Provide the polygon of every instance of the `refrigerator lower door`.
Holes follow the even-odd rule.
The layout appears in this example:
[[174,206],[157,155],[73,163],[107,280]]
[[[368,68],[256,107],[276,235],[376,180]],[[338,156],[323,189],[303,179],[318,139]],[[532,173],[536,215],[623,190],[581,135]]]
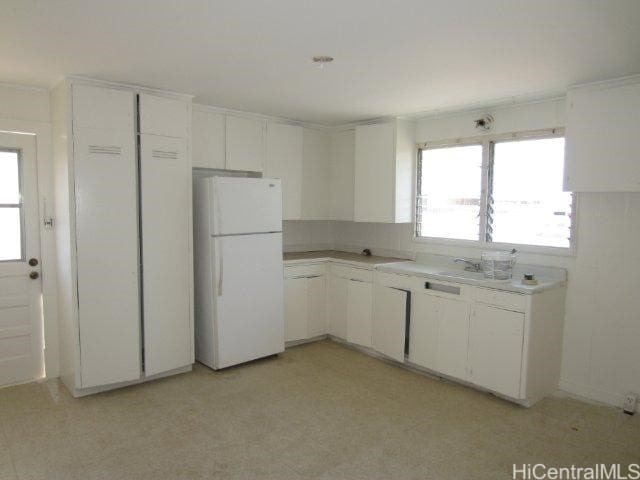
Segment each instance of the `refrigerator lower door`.
[[214,355],[214,368],[220,369],[284,351],[283,274],[282,245],[282,233],[277,233],[265,234],[212,237],[214,255],[212,256],[214,277],[213,294],[216,298],[216,305],[214,323],[215,350]]

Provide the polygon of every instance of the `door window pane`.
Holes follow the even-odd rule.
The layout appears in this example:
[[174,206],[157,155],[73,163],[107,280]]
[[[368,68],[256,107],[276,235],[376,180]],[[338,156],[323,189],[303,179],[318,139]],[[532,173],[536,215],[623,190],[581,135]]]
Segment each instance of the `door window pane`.
[[0,204],[20,204],[19,177],[19,164],[18,153],[14,151],[0,151]]
[[563,192],[562,186],[564,162],[564,138],[545,138],[530,140],[499,142],[494,145],[492,210],[490,217],[488,239],[495,242],[560,247],[568,248],[570,244],[570,236],[572,201],[571,193]]
[[19,260],[22,258],[21,245],[21,216],[19,207],[5,207],[0,209],[0,261],[7,260]]
[[462,146],[422,150],[421,164],[417,202],[417,219],[416,224],[417,236],[475,240],[479,240],[479,218],[481,199],[482,145]]

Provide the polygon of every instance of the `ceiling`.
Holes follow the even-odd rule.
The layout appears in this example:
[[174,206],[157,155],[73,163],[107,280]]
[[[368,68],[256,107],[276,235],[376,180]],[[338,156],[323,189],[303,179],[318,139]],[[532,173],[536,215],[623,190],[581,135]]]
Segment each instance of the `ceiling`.
[[[0,82],[50,87],[64,75],[75,74],[195,94],[195,102],[331,125],[390,115],[402,115],[495,102],[513,97],[557,94],[565,91],[568,85],[640,73],[640,0],[257,0],[2,0],[0,23]],[[332,55],[336,61],[321,70],[313,67],[310,58],[315,55]]]

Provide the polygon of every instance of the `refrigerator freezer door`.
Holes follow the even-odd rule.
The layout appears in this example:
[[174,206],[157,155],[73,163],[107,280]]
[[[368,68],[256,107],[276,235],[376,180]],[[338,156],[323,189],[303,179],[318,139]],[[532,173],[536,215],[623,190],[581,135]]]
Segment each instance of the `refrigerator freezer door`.
[[211,214],[211,234],[216,236],[266,232],[280,232],[282,228],[282,200],[281,181],[277,179],[269,179],[222,177],[214,177],[209,180],[211,182],[210,191],[212,205]]
[[272,233],[270,234],[242,235],[223,237],[211,237],[214,252],[212,256],[214,276],[213,283],[213,293],[216,297],[216,307],[214,333],[215,339],[214,368],[223,368],[284,351],[283,272],[282,247],[282,233]]

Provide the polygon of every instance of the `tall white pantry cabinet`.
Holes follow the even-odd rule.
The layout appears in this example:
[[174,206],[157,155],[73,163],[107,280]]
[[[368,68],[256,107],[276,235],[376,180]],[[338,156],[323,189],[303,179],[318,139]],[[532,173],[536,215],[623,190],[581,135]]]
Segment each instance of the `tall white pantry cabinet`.
[[56,194],[55,221],[59,274],[59,306],[61,378],[75,397],[188,370],[194,362],[193,331],[193,302],[190,133],[191,97],[182,95],[71,79],[61,83],[52,91],[52,111]]

